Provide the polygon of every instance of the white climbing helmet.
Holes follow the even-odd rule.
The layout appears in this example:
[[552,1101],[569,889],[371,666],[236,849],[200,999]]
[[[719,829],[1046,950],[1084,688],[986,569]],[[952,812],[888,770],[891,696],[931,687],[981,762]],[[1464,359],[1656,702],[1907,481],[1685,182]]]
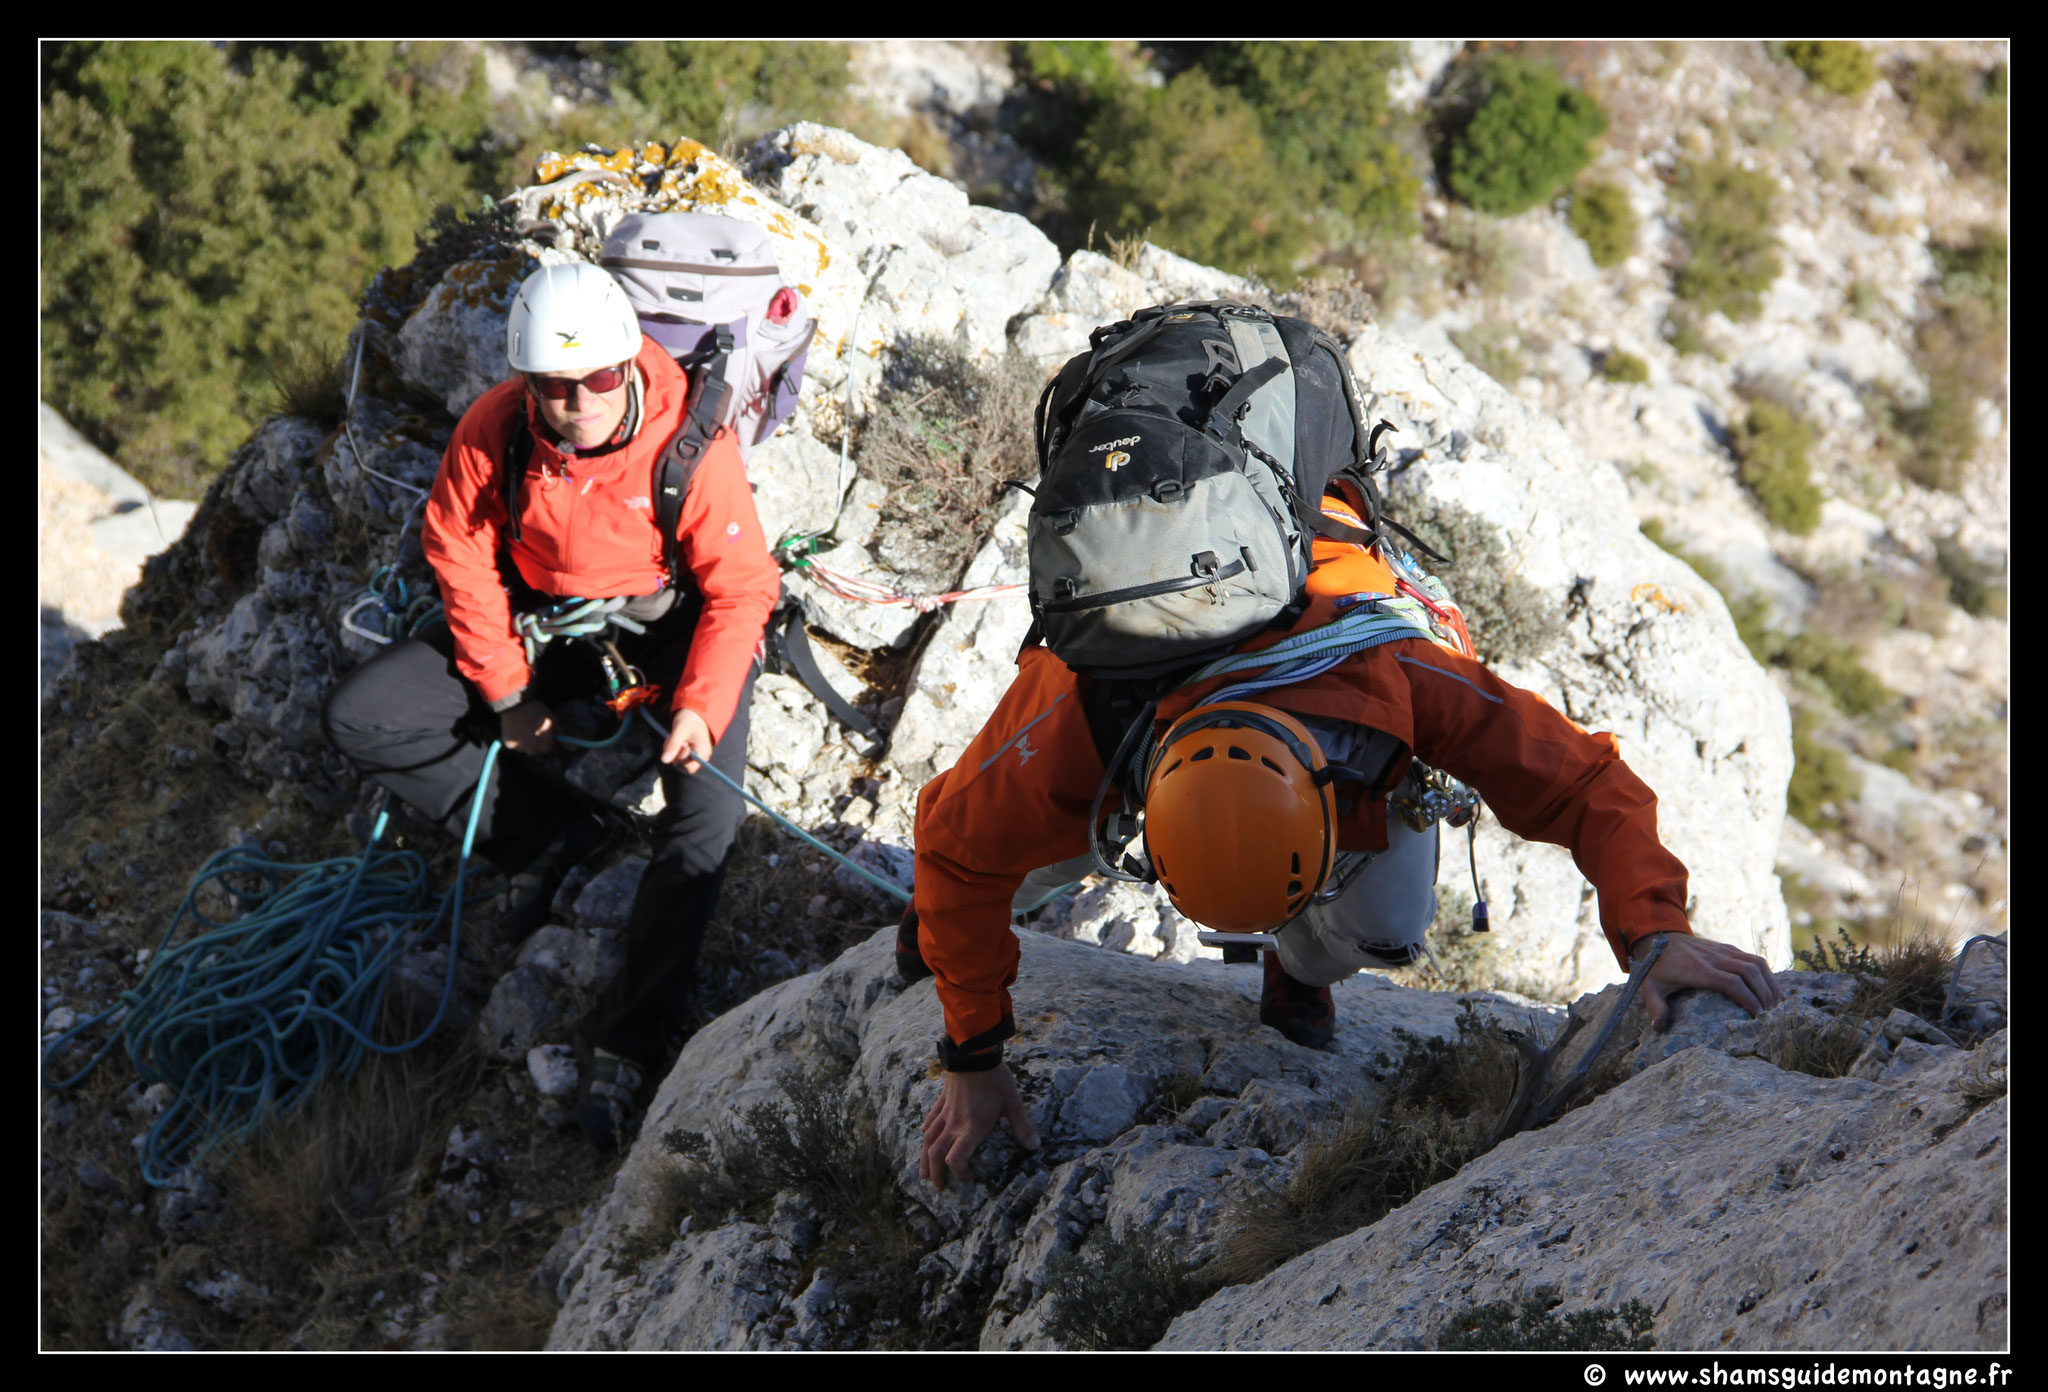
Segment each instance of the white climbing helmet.
[[636,357],[643,337],[636,314],[624,291],[607,271],[586,261],[540,268],[523,282],[512,304],[507,325],[507,354],[512,370],[523,373],[556,373],[611,366]]

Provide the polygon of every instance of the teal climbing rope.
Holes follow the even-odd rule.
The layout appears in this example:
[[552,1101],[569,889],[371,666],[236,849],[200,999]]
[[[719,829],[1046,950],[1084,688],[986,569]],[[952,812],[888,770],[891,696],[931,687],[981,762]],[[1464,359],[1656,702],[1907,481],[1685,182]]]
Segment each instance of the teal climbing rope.
[[[238,846],[214,854],[196,876],[139,983],[109,1009],[80,1022],[53,1040],[43,1055],[43,1079],[53,1088],[68,1088],[83,1080],[118,1043],[124,1045],[142,1084],[167,1083],[177,1092],[142,1139],[140,1160],[143,1177],[153,1186],[301,1108],[325,1080],[351,1077],[368,1053],[397,1054],[418,1047],[439,1028],[453,995],[467,866],[484,797],[502,746],[494,741],[487,752],[463,841],[453,888],[431,904],[426,862],[414,852],[378,848],[389,817],[381,809],[363,855],[302,864],[280,863]],[[433,1017],[417,1035],[398,1044],[381,1043],[371,1037],[394,963],[416,942],[441,932],[447,932],[447,975]],[[52,1080],[50,1066],[77,1039],[102,1026],[117,1027],[77,1072]],[[242,912],[218,922],[199,908],[201,892],[215,883]],[[188,918],[198,930],[179,941]]]

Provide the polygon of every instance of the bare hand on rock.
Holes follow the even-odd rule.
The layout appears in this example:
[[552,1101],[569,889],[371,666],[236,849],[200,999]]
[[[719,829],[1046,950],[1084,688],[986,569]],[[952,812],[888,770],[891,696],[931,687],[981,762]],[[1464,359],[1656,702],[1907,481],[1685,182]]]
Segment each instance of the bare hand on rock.
[[994,1069],[977,1072],[947,1072],[940,1094],[923,1123],[923,1144],[920,1159],[920,1176],[943,1192],[948,1171],[964,1183],[973,1178],[969,1167],[972,1155],[1000,1119],[1007,1119],[1018,1142],[1027,1149],[1036,1150],[1041,1141],[1008,1065],[998,1064]]
[[1725,943],[1688,934],[1673,933],[1640,990],[1653,1030],[1662,1031],[1670,1026],[1669,997],[1680,991],[1693,988],[1708,989],[1728,997],[1754,1017],[1778,1004],[1783,997],[1765,959]]

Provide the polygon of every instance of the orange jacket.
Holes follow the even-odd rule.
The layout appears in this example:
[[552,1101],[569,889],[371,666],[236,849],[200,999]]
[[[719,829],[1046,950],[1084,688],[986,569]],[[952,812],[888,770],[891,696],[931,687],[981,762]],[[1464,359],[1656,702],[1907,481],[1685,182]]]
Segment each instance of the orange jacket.
[[[508,516],[502,485],[502,462],[517,411],[526,410],[534,444],[522,489],[521,539],[508,547],[525,582],[547,595],[592,598],[651,594],[668,583],[651,500],[653,463],[684,418],[689,380],[661,346],[644,338],[636,360],[644,383],[639,427],[631,440],[602,454],[566,454],[557,447],[517,377],[490,389],[465,412],[450,440],[422,522],[423,549],[438,576],[461,672],[494,704],[522,690],[531,677],[497,564]],[[722,737],[780,591],[780,573],[766,543],[734,437],[722,428],[706,448],[678,518],[679,553],[705,603],[671,705],[703,715],[714,739]]]
[[[1262,693],[1256,699],[1293,713],[1352,722],[1392,734],[1420,759],[1475,787],[1504,826],[1523,838],[1566,846],[1597,892],[1604,933],[1624,967],[1631,942],[1651,932],[1686,932],[1686,868],[1657,840],[1655,796],[1622,761],[1612,735],[1586,733],[1534,694],[1503,682],[1478,663],[1418,636],[1370,647],[1316,678]],[[1008,922],[1011,898],[1024,876],[1036,868],[1086,853],[1088,811],[1103,772],[1083,708],[1081,679],[1042,646],[1022,653],[1017,677],[989,721],[956,763],[921,790],[916,821],[915,905],[920,953],[935,974],[950,1039],[979,1048],[1010,1034],[1010,996],[1020,952]],[[1295,630],[1330,622],[1338,596],[1395,588],[1385,564],[1361,547],[1318,538],[1308,587],[1312,602]],[[1387,847],[1385,799],[1370,796],[1339,820],[1337,842],[1345,850],[1374,851]],[[1158,732],[1226,680],[1218,677],[1165,698],[1155,718]],[[1287,636],[1277,630],[1241,645],[1251,651]],[[1388,772],[1390,787],[1406,775],[1407,755]]]

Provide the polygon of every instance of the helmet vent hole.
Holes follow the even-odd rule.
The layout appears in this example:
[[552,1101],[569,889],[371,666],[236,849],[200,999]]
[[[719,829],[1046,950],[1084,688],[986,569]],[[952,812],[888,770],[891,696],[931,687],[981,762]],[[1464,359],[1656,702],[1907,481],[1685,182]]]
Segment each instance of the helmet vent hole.
[[1250,761],[1252,757],[1246,750],[1236,746],[1231,746],[1228,750],[1228,755],[1232,760]]
[[1206,747],[1198,750],[1189,756],[1188,762],[1197,762],[1213,758],[1215,751],[1212,747]]
[[1180,767],[1184,760],[1178,758],[1164,770],[1158,777],[1163,777]]
[[1300,854],[1296,852],[1291,855],[1291,873],[1295,875],[1299,875],[1301,866]]
[[1271,759],[1262,755],[1259,760],[1267,767],[1284,778],[1285,776],[1285,770]]
[[1302,882],[1298,880],[1291,880],[1286,891],[1288,895],[1292,896],[1300,894],[1303,888]]

